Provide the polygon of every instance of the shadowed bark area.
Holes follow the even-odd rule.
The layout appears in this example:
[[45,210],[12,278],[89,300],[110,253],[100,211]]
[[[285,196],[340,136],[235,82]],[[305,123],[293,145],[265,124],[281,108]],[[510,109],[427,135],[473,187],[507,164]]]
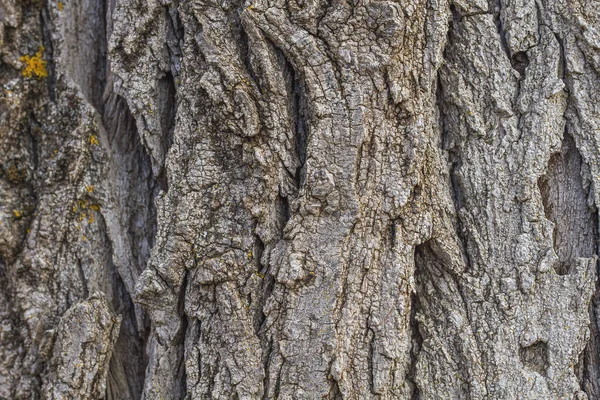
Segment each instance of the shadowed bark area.
[[585,169],[582,170],[582,160],[572,138],[569,134],[565,134],[560,152],[550,158],[546,174],[540,178],[538,183],[540,188],[546,218],[554,223],[553,237],[554,247],[560,263],[555,266],[557,274],[565,275],[570,273],[570,269],[577,258],[589,258],[595,256],[598,243],[597,230],[598,217],[590,195],[590,182],[584,183],[582,178],[586,173]]
[[0,371],[0,398],[213,399],[592,399],[600,396],[600,345],[597,270],[600,169],[600,5],[592,0],[441,0],[291,1],[271,0],[194,1],[120,0],[67,2],[56,0],[0,1]]

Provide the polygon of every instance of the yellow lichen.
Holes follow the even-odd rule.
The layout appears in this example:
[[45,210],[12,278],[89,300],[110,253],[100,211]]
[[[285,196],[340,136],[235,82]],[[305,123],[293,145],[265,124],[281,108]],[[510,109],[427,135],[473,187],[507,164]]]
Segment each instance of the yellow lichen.
[[24,172],[19,170],[19,169],[15,164],[11,164],[7,169],[6,171],[6,175],[8,179],[12,182],[17,183],[19,183],[23,181],[25,177]]
[[26,64],[22,71],[22,75],[27,78],[31,78],[35,76],[36,78],[41,79],[48,77],[48,73],[46,69],[46,62],[41,58],[45,47],[41,46],[34,56],[25,55],[19,59]]
[[90,144],[93,145],[98,145],[99,143],[98,139],[97,138],[95,135],[91,135],[90,140]]
[[21,218],[22,216],[22,212],[18,210],[13,210],[13,214],[14,214],[16,218]]
[[63,10],[63,3],[59,1],[57,5],[60,12],[61,11]]
[[88,193],[92,193],[94,190],[94,185],[89,185],[85,187],[87,188],[86,189]]
[[100,210],[100,206],[95,204],[93,204],[89,206],[90,209],[97,212],[98,211]]

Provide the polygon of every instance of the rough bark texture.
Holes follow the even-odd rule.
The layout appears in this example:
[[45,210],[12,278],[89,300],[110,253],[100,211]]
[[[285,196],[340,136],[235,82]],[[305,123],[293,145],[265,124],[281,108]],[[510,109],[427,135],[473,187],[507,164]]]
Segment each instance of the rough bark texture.
[[600,3],[596,0],[190,0],[0,0],[0,399],[600,399],[600,293],[596,282],[600,193]]

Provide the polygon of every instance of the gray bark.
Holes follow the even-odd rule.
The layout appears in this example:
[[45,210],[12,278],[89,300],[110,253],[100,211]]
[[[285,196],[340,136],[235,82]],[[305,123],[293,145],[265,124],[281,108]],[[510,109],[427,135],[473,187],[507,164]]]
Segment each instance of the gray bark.
[[593,0],[341,0],[167,1],[145,0],[0,0],[0,398],[22,399],[600,399],[600,296],[596,284],[600,193],[600,2]]

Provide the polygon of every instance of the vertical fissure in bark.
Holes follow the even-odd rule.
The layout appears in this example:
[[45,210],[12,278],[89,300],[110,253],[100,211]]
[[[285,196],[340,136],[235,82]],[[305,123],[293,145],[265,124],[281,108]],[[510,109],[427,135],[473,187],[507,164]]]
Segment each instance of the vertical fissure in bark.
[[[131,400],[140,398],[144,383],[146,366],[148,362],[145,351],[148,326],[140,326],[136,313],[136,307],[118,269],[111,260],[115,252],[110,238],[106,221],[103,215],[99,214],[97,221],[103,234],[108,263],[106,267],[110,277],[108,290],[111,295],[109,299],[113,310],[122,317],[119,334],[110,359],[107,372],[106,396],[107,400]],[[89,296],[85,278],[81,270],[86,299]]]
[[284,358],[282,363],[281,364],[278,372],[275,386],[274,391],[274,399],[279,398],[281,389],[281,384],[282,372],[285,362],[285,358]]
[[[117,197],[125,195],[123,202],[130,211],[127,215],[126,225],[122,227],[124,236],[129,237],[132,259],[135,265],[121,266],[132,269],[135,275],[146,267],[155,238],[156,230],[156,212],[153,201],[161,187],[159,180],[153,176],[150,158],[138,137],[134,118],[131,114],[125,100],[116,94],[111,93],[105,107],[104,121],[114,161],[113,166],[117,175],[123,179],[127,194],[114,193]],[[124,316],[114,355],[120,356],[118,360],[111,360],[109,374],[113,379],[108,382],[107,389],[117,394],[117,398],[122,398],[125,388],[130,391],[132,399],[139,398],[143,389],[147,360],[145,349],[148,336],[148,326],[138,326],[139,321],[147,324],[146,316],[142,313],[141,320],[136,315],[136,307],[141,311],[134,303],[120,276],[120,271],[112,264],[115,275],[121,283],[113,298],[113,307]],[[114,388],[110,384],[126,386]],[[114,249],[111,248],[111,256],[115,257]]]
[[[173,142],[175,126],[175,118],[177,110],[176,91],[175,78],[171,71],[167,71],[158,83],[158,101],[160,116],[160,124],[162,132],[162,143],[164,154],[167,154]],[[168,191],[168,179],[164,165],[157,179],[157,182],[161,190]]]
[[113,351],[109,365],[107,375],[106,396],[107,400],[139,399],[142,393],[145,377],[145,372],[148,361],[145,350],[146,342],[145,327],[138,327],[135,311],[135,305],[116,268],[114,266],[110,269],[112,273],[113,291],[112,305],[116,313],[122,316],[122,320],[118,338]]
[[396,224],[399,222],[396,220],[391,220],[389,223],[388,228],[388,232],[389,238],[390,248],[394,248],[396,242],[397,228]]
[[502,11],[502,0],[496,0],[495,8],[494,13],[494,22],[496,26],[498,35],[499,35],[501,46],[505,53],[507,57],[507,59],[512,61],[511,53],[509,48],[505,30],[503,24],[501,15]]
[[83,269],[82,264],[80,258],[79,260],[78,258],[77,263],[79,278],[81,280],[83,289],[83,297],[87,299],[89,295],[89,291],[87,283]]
[[[33,166],[33,171],[36,173],[39,167],[38,139],[37,134],[40,130],[39,124],[36,120],[32,112],[29,117],[30,124],[27,130],[31,141],[31,158]],[[20,168],[16,167],[17,171]],[[36,191],[33,191],[34,196]],[[19,176],[19,180],[21,180]]]
[[263,371],[264,375],[263,382],[263,393],[262,400],[268,400],[268,390],[270,386],[270,376],[269,372],[271,363],[271,358],[273,351],[273,339],[271,338],[267,343],[267,348],[263,352]]
[[282,231],[285,227],[291,216],[290,204],[288,196],[286,196],[278,195],[279,203],[278,201],[279,207],[279,211],[281,218],[280,222]]
[[240,39],[239,43],[240,49],[240,56],[245,66],[245,70],[251,78],[260,92],[262,92],[260,81],[257,76],[252,65],[251,58],[250,40],[242,24],[241,23],[239,28],[240,34]]
[[168,15],[167,18],[169,22],[169,35],[167,39],[167,48],[169,53],[171,64],[171,72],[174,77],[178,78],[180,73],[182,52],[181,49],[181,45],[184,39],[184,26],[182,23],[179,13],[179,1],[174,1],[169,5],[165,7]]
[[303,100],[306,97],[302,95],[303,91],[302,85],[295,73],[293,68],[289,64],[289,69],[291,72],[291,79],[293,83],[293,111],[295,139],[295,147],[299,163],[296,172],[296,184],[299,189],[302,186],[305,180],[306,171],[305,164],[307,156],[308,142],[308,134],[305,123],[306,121],[305,112],[306,106]]
[[[256,270],[260,277],[262,277],[258,303],[258,308],[254,316],[254,328],[255,332],[263,344],[269,342],[269,341],[265,335],[266,333],[263,328],[263,325],[266,319],[266,315],[264,312],[264,308],[267,300],[272,292],[274,284],[274,279],[270,273],[268,265],[263,264],[262,260],[265,249],[265,245],[260,236],[256,234],[256,242],[253,251],[254,252],[253,257],[256,261]],[[252,304],[251,298],[249,299],[248,304]],[[253,293],[249,293],[250,296]]]
[[307,120],[306,116],[307,110],[306,98],[300,77],[290,61],[279,47],[265,35],[265,40],[274,50],[280,60],[282,60],[282,67],[285,80],[286,79],[288,88],[290,95],[289,106],[289,113],[291,121],[291,125],[294,135],[294,139],[293,143],[298,165],[293,173],[295,180],[297,190],[304,184],[306,171],[305,164],[307,156],[308,142],[308,135],[306,122]]
[[371,393],[376,394],[375,390],[374,377],[375,370],[374,369],[375,337],[376,337],[375,333],[371,327],[369,326],[367,321],[367,326],[366,335],[368,339],[369,346],[368,355],[369,387]]
[[[9,181],[20,186],[26,187],[30,198],[25,210],[26,227],[23,231],[23,234],[19,241],[19,245],[14,250],[14,255],[20,253],[24,247],[27,236],[26,232],[29,232],[34,219],[35,214],[39,204],[38,193],[35,182],[25,180],[25,167],[19,160],[14,160],[8,172]],[[36,119],[34,113],[29,113],[29,126],[26,130],[30,140],[31,146],[30,150],[33,169],[33,175],[37,173],[40,165],[39,156],[39,151],[38,134],[40,131],[40,125]],[[13,175],[10,171],[11,169],[18,171]]]
[[[109,260],[129,260],[126,265],[118,266],[111,262],[109,268],[112,274],[112,307],[123,316],[119,335],[108,367],[106,393],[107,399],[139,399],[142,394],[148,360],[146,349],[149,332],[148,319],[140,306],[134,303],[130,291],[133,287],[132,282],[127,285],[120,269],[128,269],[135,280],[142,270],[146,268],[157,229],[157,217],[154,201],[160,189],[166,190],[166,180],[164,172],[158,177],[153,177],[151,160],[139,137],[135,120],[125,99],[115,93],[107,55],[107,36],[112,22],[107,20],[111,3],[103,0],[100,7],[102,14],[100,33],[101,43],[97,45],[96,74],[100,79],[94,84],[102,86],[88,89],[92,102],[101,115],[109,146],[112,177],[117,181],[108,183],[113,198],[118,204],[112,204],[117,216],[111,216],[111,223],[123,220],[118,237],[111,237],[105,225],[106,242],[109,247]],[[174,128],[174,121],[176,110],[174,77],[169,71],[158,83],[160,122],[166,149],[171,145]],[[116,254],[117,249],[112,245],[113,239],[121,243],[125,237],[130,248],[117,250],[130,255],[124,258],[122,254]]]
[[456,24],[459,23],[462,18],[462,16],[459,10],[453,2],[451,5],[450,3],[449,9],[452,16],[452,23]]
[[[422,346],[423,340],[419,327],[417,316],[420,306],[419,304],[418,291],[411,294],[410,327],[412,344],[410,354],[410,365],[407,378],[412,385],[412,389],[411,400],[420,400],[420,393],[416,378],[417,371],[416,366],[418,360],[418,356]],[[415,249],[415,275],[417,276],[420,269],[424,267],[416,262],[421,259],[416,254],[422,252],[418,245]]]
[[[441,139],[442,149],[447,152],[449,164],[449,180],[450,196],[453,202],[455,212],[458,214],[464,205],[463,191],[459,176],[457,172],[461,168],[462,161],[455,142],[456,138],[451,138],[444,117],[446,111],[444,104],[444,90],[441,78],[438,73],[436,92],[436,106],[438,110],[439,128],[441,132]],[[455,231],[461,245],[463,254],[468,267],[470,266],[469,252],[467,250],[467,239],[463,225],[460,216],[456,215],[454,219],[456,224]]]
[[52,39],[52,23],[50,18],[48,9],[49,5],[47,0],[44,0],[45,5],[40,14],[42,30],[42,36],[44,51],[47,56],[44,58],[46,62],[46,67],[48,75],[46,79],[48,90],[48,94],[49,98],[52,102],[56,102],[56,69],[54,59],[54,49]]
[[178,311],[181,321],[181,330],[177,339],[181,349],[178,359],[179,364],[178,366],[179,390],[179,395],[183,398],[187,392],[187,376],[185,368],[185,356],[184,347],[187,333],[190,322],[185,310],[185,303],[186,291],[188,280],[188,276],[186,272],[181,287],[178,303]]
[[[558,33],[554,32],[554,35],[556,39],[559,44],[560,55],[559,64],[559,69],[558,74],[561,79],[566,83],[567,73],[566,59],[564,46],[564,42],[562,38]],[[568,87],[566,84],[565,89],[568,93]]]
[[[343,400],[344,398],[342,394],[340,389],[339,384],[336,379],[335,379],[331,376],[329,376],[328,382],[330,386],[329,395],[328,399],[335,400]],[[331,369],[331,364],[329,368]]]

